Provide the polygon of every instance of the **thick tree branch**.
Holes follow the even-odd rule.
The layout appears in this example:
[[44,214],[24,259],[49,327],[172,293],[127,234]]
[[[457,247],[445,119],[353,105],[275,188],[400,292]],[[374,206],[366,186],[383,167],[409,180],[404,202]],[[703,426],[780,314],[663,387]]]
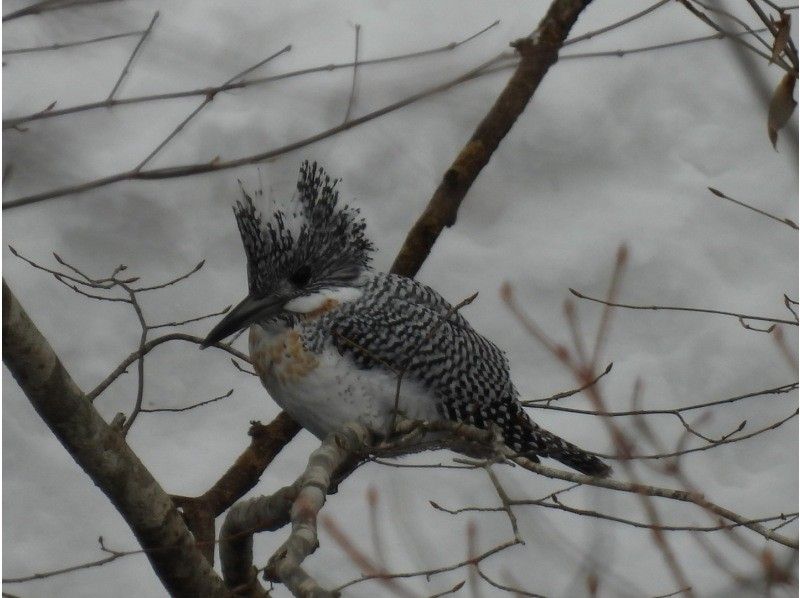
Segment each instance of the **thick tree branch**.
[[75,460],[112,502],[131,528],[144,549],[156,573],[172,596],[200,596],[217,597],[230,596],[222,581],[196,547],[193,538],[169,497],[125,442],[122,436],[104,421],[72,379],[49,344],[3,280],[3,360],[38,413]]
[[371,435],[365,427],[359,424],[348,424],[339,431],[329,435],[311,455],[306,469],[293,485],[282,489],[273,495],[257,497],[237,504],[229,511],[220,533],[220,557],[226,582],[231,587],[245,586],[251,591],[257,585],[253,571],[252,536],[255,532],[277,529],[291,520],[292,530],[289,537],[270,560],[267,570],[270,577],[285,584],[292,593],[298,596],[328,597],[333,594],[324,590],[301,567],[303,560],[317,548],[316,517],[324,504],[333,477],[349,460],[351,455],[371,443]]
[[521,59],[514,73],[495,103],[447,171],[425,210],[411,230],[391,270],[406,276],[413,276],[417,271],[445,226],[452,226],[455,222],[458,209],[469,189],[503,139],[526,107],[547,71],[558,60],[558,53],[579,15],[591,0],[556,0],[551,5],[547,13],[531,37],[519,40],[513,44]]

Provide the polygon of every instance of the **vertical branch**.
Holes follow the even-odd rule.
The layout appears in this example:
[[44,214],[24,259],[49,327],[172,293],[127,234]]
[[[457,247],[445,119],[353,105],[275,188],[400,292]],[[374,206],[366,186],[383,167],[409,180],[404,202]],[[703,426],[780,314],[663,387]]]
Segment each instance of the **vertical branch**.
[[355,24],[355,45],[353,67],[352,84],[346,113],[343,122],[348,122],[350,118],[355,99],[357,79],[357,74],[359,55],[359,48],[360,28],[360,24]]

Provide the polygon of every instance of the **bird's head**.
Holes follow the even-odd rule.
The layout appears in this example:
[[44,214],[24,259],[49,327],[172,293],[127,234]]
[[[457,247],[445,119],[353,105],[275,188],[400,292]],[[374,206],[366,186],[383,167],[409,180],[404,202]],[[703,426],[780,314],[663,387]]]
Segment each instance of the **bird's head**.
[[337,180],[330,178],[316,163],[310,164],[306,161],[302,164],[297,185],[297,196],[288,210],[277,209],[266,218],[258,212],[251,197],[242,189],[243,201],[235,203],[234,212],[246,254],[249,292],[247,297],[234,308],[215,326],[202,343],[203,349],[254,323],[267,322],[294,314],[311,312],[332,296],[346,296],[357,289],[364,273],[369,267],[373,245],[365,236],[365,223],[356,209],[338,203]]

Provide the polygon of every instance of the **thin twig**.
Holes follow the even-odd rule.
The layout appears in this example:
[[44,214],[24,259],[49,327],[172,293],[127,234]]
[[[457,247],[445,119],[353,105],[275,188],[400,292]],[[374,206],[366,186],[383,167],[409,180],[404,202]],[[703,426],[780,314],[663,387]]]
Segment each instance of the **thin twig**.
[[165,282],[150,286],[135,288],[131,289],[136,293],[139,293],[149,291],[162,289],[187,279],[202,268],[205,264],[205,260],[202,260],[188,272]]
[[259,163],[307,146],[353,128],[414,103],[420,100],[445,91],[478,77],[486,69],[494,64],[496,58],[483,63],[459,76],[444,83],[419,92],[362,116],[300,140],[263,152],[227,161],[216,159],[207,162],[137,171],[133,169],[86,182],[18,198],[4,203],[3,209],[15,208],[51,199],[79,193],[127,180],[156,180],[181,177],[213,172]]
[[66,48],[79,46],[128,37],[142,35],[144,31],[133,31],[71,42],[55,43],[50,45],[20,48],[7,49],[2,52],[4,56],[55,50],[60,50]]
[[662,6],[673,0],[660,0],[638,12],[612,24],[566,40],[563,45],[567,46],[590,39],[594,37],[608,32],[628,24],[645,16],[653,12]]
[[228,312],[232,306],[230,305],[217,312],[211,313],[196,317],[180,321],[176,321],[154,325],[148,325],[148,330],[152,330],[160,328],[171,327],[176,327],[195,322],[222,315]]
[[356,92],[357,74],[359,56],[360,24],[355,24],[355,45],[353,66],[352,81],[350,93],[346,113],[343,122],[347,122],[350,118],[351,113],[354,105]]
[[159,16],[159,12],[156,10],[148,26],[140,38],[128,59],[120,75],[106,100],[107,101],[111,101],[127,75],[133,61],[144,42],[150,34],[155,23]]
[[[611,371],[613,367],[613,362],[611,362],[605,369],[592,380],[577,388],[567,391],[560,392],[545,398],[525,400],[520,402],[524,406],[537,406],[541,403],[546,403],[548,406],[552,402],[575,395],[596,384],[597,382]],[[593,411],[592,413],[597,413]]]
[[174,413],[187,411],[219,401],[229,397],[233,394],[234,390],[230,389],[227,393],[216,397],[181,408],[141,408],[140,413],[149,413],[172,412]]
[[[684,7],[685,7],[693,14],[705,23],[720,33],[769,61],[771,56],[760,50],[733,32],[728,31],[724,29],[704,13],[691,4],[690,0],[679,0]],[[774,63],[788,72],[793,72],[792,66],[786,63],[782,58]]]
[[504,585],[492,579],[481,570],[479,565],[475,564],[475,569],[481,578],[492,586],[510,593],[518,597],[520,596],[534,598],[546,598],[539,594],[523,590],[519,588]]
[[[625,460],[651,460],[672,458],[688,454],[705,451],[714,448],[727,444],[743,441],[776,429],[798,416],[799,410],[796,409],[787,416],[769,425],[749,433],[733,437],[731,435],[742,429],[743,427],[738,428],[731,433],[716,441],[711,444],[668,452],[652,454],[631,454],[623,456]],[[593,453],[600,457],[611,459],[618,459],[617,455],[600,453]]]
[[441,598],[455,593],[459,591],[465,584],[467,580],[462,580],[454,585],[453,587],[447,590],[430,595],[428,598]]
[[629,309],[646,310],[652,310],[679,311],[725,315],[743,319],[778,323],[798,326],[798,322],[791,320],[762,316],[757,316],[720,310],[669,306],[658,306],[654,305],[648,306],[616,303],[612,303],[585,295],[574,289],[570,288],[569,291],[578,298],[584,299],[612,307],[617,307]]
[[[174,137],[178,135],[193,118],[214,99],[216,94],[212,93],[208,93],[200,104],[181,121],[167,136],[164,140],[160,143],[138,164],[134,167],[133,171],[139,171],[159,153]],[[283,54],[290,51],[293,46],[287,45],[282,49],[231,77],[221,85],[222,87],[231,84]]]
[[[130,365],[138,360],[140,356],[148,353],[156,347],[164,343],[176,340],[186,341],[200,346],[204,342],[203,338],[183,333],[170,333],[149,341],[131,354],[121,363],[99,384],[91,391],[86,393],[86,397],[91,401],[95,399],[115,380],[121,375],[125,373],[127,369]],[[209,346],[221,349],[229,353],[235,357],[247,363],[250,363],[249,357],[226,344],[222,343],[217,343]]]
[[244,373],[248,374],[252,376],[258,377],[259,375],[254,371],[249,370],[240,365],[235,359],[231,358],[231,361],[235,368],[241,372]]
[[145,353],[141,351],[147,341],[148,328],[143,311],[134,291],[128,286],[123,284],[122,286],[129,294],[130,302],[133,307],[140,325],[141,331],[139,345],[139,355],[137,359],[137,392],[134,407],[130,414],[124,422],[120,431],[122,437],[126,436],[141,411],[143,402],[145,377],[144,374],[144,363]]
[[502,508],[506,513],[510,522],[515,539],[524,545],[524,542],[519,531],[516,517],[513,512],[512,503],[496,475],[492,470],[490,465],[484,468],[489,477],[502,503]]
[[586,371],[593,372],[597,363],[598,358],[607,338],[612,315],[612,311],[610,308],[618,294],[619,289],[627,260],[628,252],[627,247],[623,244],[618,248],[616,256],[615,263],[607,295],[607,299],[604,303],[605,307],[602,312],[596,335],[594,347],[590,361],[586,365]]
[[3,16],[2,21],[4,22],[26,16],[35,15],[54,10],[70,8],[77,6],[91,5],[111,2],[120,0],[41,0],[41,1]]
[[712,187],[708,187],[709,191],[716,196],[753,211],[774,220],[784,224],[795,230],[798,230],[798,225],[788,218],[781,218],[743,202],[730,197],[718,190]]
[[[770,394],[781,394],[790,392],[798,388],[798,383],[794,382],[785,385],[735,396],[728,398],[671,409],[658,409],[615,411],[607,411],[602,414],[608,417],[617,417],[651,415],[665,414],[674,415],[689,411],[706,408]],[[595,416],[600,415],[600,411],[539,404],[542,400],[533,400],[522,403],[526,406],[538,409],[543,409]]]
[[[727,37],[743,37],[751,34],[748,30],[743,32],[733,33],[727,35],[723,33],[717,33],[704,36],[693,37],[675,41],[632,48],[589,52],[582,52],[568,53],[560,56],[560,60],[591,58],[617,57],[621,58],[629,55],[679,47],[704,42],[724,39]],[[764,32],[767,28],[761,28],[752,30],[752,34]]]
[[[185,98],[195,96],[204,96],[221,92],[274,82],[305,75],[354,67],[354,62],[334,63],[292,71],[280,74],[231,83],[225,86],[199,88],[190,90],[117,99],[107,100],[78,105],[45,113],[35,113],[3,120],[3,129],[12,128],[31,121],[104,108],[148,102]],[[495,22],[476,33],[456,42],[452,42],[432,49],[392,56],[366,60],[362,60],[359,64],[362,66],[382,64],[411,59],[453,50],[483,34],[499,24],[499,20]]]
[[423,577],[430,578],[439,574],[459,569],[482,561],[493,555],[519,544],[517,540],[509,540],[471,558],[449,565],[430,569],[399,573],[382,574],[381,576],[375,575],[363,575],[344,584],[336,588],[333,592],[339,592],[351,586],[367,581],[375,579]]
[[136,554],[140,554],[146,551],[141,549],[126,551],[118,551],[107,548],[104,544],[102,536],[99,539],[100,547],[103,552],[109,553],[109,556],[97,560],[59,569],[37,573],[27,576],[12,578],[3,578],[1,583],[21,583],[48,578],[71,572],[102,566],[113,561],[125,556]]

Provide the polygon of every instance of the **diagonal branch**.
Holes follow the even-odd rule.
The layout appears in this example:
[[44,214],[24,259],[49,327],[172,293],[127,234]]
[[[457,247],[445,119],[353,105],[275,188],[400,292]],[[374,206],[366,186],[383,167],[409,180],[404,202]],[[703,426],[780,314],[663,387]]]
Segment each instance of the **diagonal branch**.
[[171,594],[216,597],[230,596],[221,580],[196,547],[192,536],[168,496],[118,433],[103,420],[72,379],[47,341],[38,330],[3,280],[3,360],[37,412],[76,461],[108,497],[128,524],[145,550],[156,573]]
[[133,61],[142,46],[150,34],[155,23],[159,16],[159,12],[156,10],[148,26],[142,34],[137,44],[132,52],[121,73],[110,93],[106,101],[111,101],[126,77]]
[[471,186],[494,152],[526,107],[548,70],[558,60],[558,53],[573,25],[591,0],[554,1],[533,36],[516,41],[512,45],[522,58],[505,88],[447,171],[424,211],[409,233],[392,267],[392,271],[407,276],[414,276],[421,265],[420,256],[427,256],[442,230],[454,224],[459,207]]
[[[134,167],[134,171],[139,171],[159,153],[174,137],[178,135],[193,118],[210,103],[212,102],[216,94],[212,93],[208,93],[200,104],[191,112],[168,134],[166,138],[143,159],[138,165]],[[231,84],[283,54],[291,50],[291,45],[287,45],[282,49],[263,59],[257,63],[247,68],[225,81],[222,86]]]
[[2,21],[4,22],[26,16],[37,15],[50,11],[68,8],[75,6],[99,4],[118,1],[120,0],[40,0],[40,1],[21,9],[7,14],[2,17]]
[[407,97],[357,118],[310,136],[271,150],[239,158],[228,160],[214,159],[208,162],[144,170],[128,170],[90,181],[22,197],[3,203],[3,209],[15,208],[51,199],[83,192],[128,180],[154,180],[190,176],[229,169],[259,163],[302,148],[360,125],[407,106],[422,99],[445,91],[478,77],[496,62],[498,58],[485,62],[455,78]]

